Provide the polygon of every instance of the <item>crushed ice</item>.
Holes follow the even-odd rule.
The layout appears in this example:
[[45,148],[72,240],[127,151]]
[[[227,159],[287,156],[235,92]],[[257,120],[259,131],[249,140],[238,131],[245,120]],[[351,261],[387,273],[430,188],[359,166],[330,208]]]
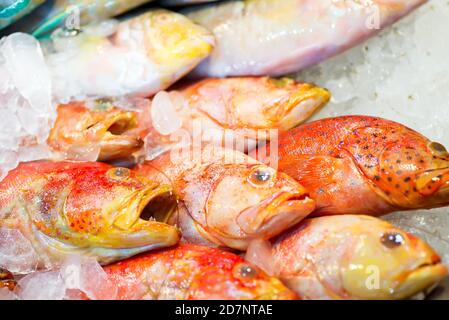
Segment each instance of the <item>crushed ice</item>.
[[116,285],[110,280],[105,272],[94,258],[76,256],[72,256],[67,259],[61,268],[49,271],[42,271],[30,273],[19,280],[16,287],[13,292],[4,288],[0,288],[0,300],[13,300],[17,299],[22,300],[77,300],[81,299],[102,300],[112,300],[116,298],[118,289]]
[[50,77],[39,42],[31,36],[21,33],[16,33],[0,39],[0,167],[0,179],[4,178],[8,171],[16,167],[20,161],[25,161],[49,157],[49,151],[45,144],[51,126],[56,116],[56,111],[52,104],[51,91],[51,82]]
[[39,258],[31,243],[24,237],[20,231],[14,229],[0,228],[0,266],[15,274],[25,274],[36,270],[38,266]]

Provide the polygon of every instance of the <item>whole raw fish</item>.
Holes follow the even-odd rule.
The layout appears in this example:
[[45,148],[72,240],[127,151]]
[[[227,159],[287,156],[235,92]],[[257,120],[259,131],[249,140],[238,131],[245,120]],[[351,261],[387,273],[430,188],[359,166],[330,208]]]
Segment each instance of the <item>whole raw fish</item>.
[[15,288],[16,284],[12,273],[7,270],[0,267],[0,290],[3,288],[5,288],[9,290],[13,290]]
[[[137,106],[131,110],[127,110],[120,108],[120,103],[116,104],[112,102],[104,101],[95,101],[93,102],[75,102],[67,104],[59,105],[57,109],[57,117],[47,141],[52,150],[62,154],[62,158],[69,159],[75,159],[97,161],[95,160],[105,161],[117,159],[124,159],[142,148],[144,143],[144,138],[147,131],[144,118],[144,109]],[[139,102],[146,102],[142,98]]]
[[0,29],[1,29],[6,27],[28,14],[45,1],[43,0],[3,0],[0,4]]
[[95,162],[62,162],[39,161],[19,164],[0,184],[0,228],[19,230],[35,249],[40,260],[37,262],[40,268],[55,266],[69,255],[74,253],[93,256],[101,263],[108,263],[152,249],[176,244],[180,237],[179,231],[174,227],[158,222],[141,219],[141,214],[154,198],[171,192],[170,186],[158,184],[142,177],[138,177],[128,169]]
[[194,149],[168,152],[153,160],[137,166],[135,172],[150,179],[166,183],[172,183],[174,192],[180,201],[177,214],[169,216],[154,215],[156,220],[178,225],[182,229],[184,241],[212,246],[224,246],[244,250],[252,239],[268,239],[291,227],[313,211],[315,207],[314,201],[309,198],[305,189],[292,178],[258,162],[235,150],[208,146],[198,151]]
[[[445,206],[449,204],[449,154],[445,147],[398,123],[380,118],[364,116],[343,116],[315,121],[298,127],[280,135],[276,151],[278,155],[278,169],[288,174],[305,186],[317,204],[316,214],[359,214],[380,215],[394,211]],[[252,155],[263,162],[274,157],[269,157],[270,145],[258,151],[258,156],[255,151]]]
[[259,242],[251,245],[247,254],[247,259],[260,266],[270,274],[280,278],[286,285],[298,294],[302,299],[405,299],[431,288],[448,275],[448,269],[442,263],[437,253],[423,241],[377,218],[359,215],[341,215],[306,219],[291,231],[280,236],[272,244]]
[[426,2],[426,0],[376,0],[372,1],[342,0],[248,0],[244,1],[231,1],[189,9],[184,12],[188,17],[212,31],[216,38],[216,46],[211,56],[196,69],[196,76],[210,76],[219,77],[245,75],[282,75],[299,70],[326,59],[347,49],[372,36]]
[[81,100],[87,97],[99,98],[104,97],[118,97],[126,95],[149,96],[166,88],[191,70],[202,60],[209,55],[213,47],[214,39],[210,32],[177,13],[159,9],[150,11],[119,23],[110,20],[95,25],[85,26],[82,30],[58,29],[53,33],[51,39],[42,42],[45,49],[47,63],[51,74],[53,95],[60,101],[65,102],[73,100]]
[[[40,6],[30,14],[27,18],[20,21],[10,29],[13,32],[24,32],[31,33],[36,37],[41,37],[46,35],[56,28],[65,25],[66,27],[79,29],[83,26],[117,16],[152,0],[79,0],[75,1],[71,0],[57,0],[53,1],[48,1],[44,4]],[[38,2],[45,2],[43,1],[32,1],[33,3]]]
[[259,141],[265,141],[269,139],[275,129],[276,134],[296,126],[304,121],[316,111],[328,102],[330,95],[327,90],[307,83],[300,83],[288,78],[276,79],[265,77],[241,77],[237,78],[217,79],[211,78],[179,86],[171,91],[158,93],[153,100],[151,112],[153,123],[146,140],[149,159],[155,156],[150,153],[157,153],[179,143],[176,138],[185,138],[183,134],[177,134],[179,129],[188,134],[191,142],[195,141],[212,142],[222,147],[235,145],[237,141],[242,145],[242,150],[254,148]]
[[109,279],[118,286],[118,294],[117,299],[122,300],[150,299],[156,300],[238,300],[246,299],[277,300],[288,300],[295,299],[296,295],[285,287],[278,279],[268,276],[257,268],[246,262],[238,255],[217,249],[192,245],[180,245],[172,249],[164,250],[147,253],[104,267]]

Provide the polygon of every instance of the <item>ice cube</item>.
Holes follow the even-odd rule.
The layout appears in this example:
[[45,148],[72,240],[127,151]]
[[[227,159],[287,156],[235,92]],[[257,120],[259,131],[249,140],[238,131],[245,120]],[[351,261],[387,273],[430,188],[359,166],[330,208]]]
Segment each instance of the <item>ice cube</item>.
[[24,237],[20,231],[14,229],[0,228],[0,266],[1,266],[13,273],[19,274],[23,274],[35,271],[38,265],[39,259],[36,252],[28,239]]
[[28,275],[24,277],[18,281],[18,285],[17,294],[20,299],[25,300],[62,300],[65,296],[66,287],[64,282],[59,272],[55,271],[48,271],[46,272],[35,272]]
[[51,127],[56,117],[56,109],[52,101],[51,80],[45,60],[39,42],[29,34],[15,33],[0,39],[0,167],[0,180],[4,178],[10,170],[16,167],[19,161],[44,159],[49,157],[48,151],[42,152]]
[[[61,275],[63,278],[68,289],[77,290],[86,295],[89,299],[96,300],[111,300],[116,298],[118,288],[109,280],[107,275],[98,262],[93,258],[77,256],[70,256],[61,267]],[[72,291],[69,297],[81,297]]]
[[177,107],[175,106],[169,93],[164,91],[160,91],[162,92],[157,93],[153,99],[151,107],[151,117],[154,128],[162,135],[169,135],[175,132],[182,127],[182,120],[177,112]]

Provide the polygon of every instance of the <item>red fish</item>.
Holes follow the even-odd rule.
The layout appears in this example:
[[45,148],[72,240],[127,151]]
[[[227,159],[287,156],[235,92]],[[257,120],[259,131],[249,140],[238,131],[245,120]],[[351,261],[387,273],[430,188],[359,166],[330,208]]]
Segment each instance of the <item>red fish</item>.
[[230,300],[253,299],[288,300],[295,299],[296,295],[282,284],[278,279],[268,276],[263,272],[245,261],[240,256],[224,251],[212,248],[193,245],[180,245],[175,248],[148,253],[104,267],[109,279],[118,286],[118,294],[117,299],[122,300],[150,299],[155,300]]
[[143,139],[146,133],[144,122],[141,116],[144,114],[143,109],[137,109],[133,111],[121,109],[113,104],[105,101],[94,101],[92,108],[89,107],[87,102],[75,102],[68,104],[58,106],[56,120],[48,138],[47,143],[53,151],[61,153],[63,158],[78,159],[95,161],[98,160],[103,161],[126,158],[143,147]]
[[167,217],[155,218],[159,221],[167,221],[171,224],[180,226],[183,232],[183,238],[190,243],[218,246],[225,246],[241,250],[245,249],[250,241],[260,238],[268,239],[282,232],[300,221],[315,209],[314,201],[309,198],[306,190],[292,178],[252,159],[238,151],[216,147],[208,147],[200,150],[199,154],[185,152],[178,158],[167,152],[154,160],[135,167],[136,173],[165,184],[172,183],[174,192],[179,199],[178,214]]
[[19,230],[32,245],[39,257],[36,264],[43,268],[52,267],[59,264],[70,254],[84,254],[94,257],[103,264],[122,259],[152,249],[176,244],[180,237],[179,229],[162,223],[141,219],[141,214],[154,198],[171,192],[170,186],[153,182],[146,178],[137,176],[127,168],[121,168],[95,162],[64,162],[39,161],[19,164],[0,184],[0,228]]
[[[306,187],[317,204],[316,214],[360,214],[379,215],[399,210],[441,207],[449,204],[449,154],[444,146],[437,142],[433,142],[417,132],[399,123],[379,118],[364,116],[344,116],[315,121],[298,127],[280,135],[278,147],[278,169],[290,175]],[[270,145],[266,146],[251,154],[262,162],[269,161]]]

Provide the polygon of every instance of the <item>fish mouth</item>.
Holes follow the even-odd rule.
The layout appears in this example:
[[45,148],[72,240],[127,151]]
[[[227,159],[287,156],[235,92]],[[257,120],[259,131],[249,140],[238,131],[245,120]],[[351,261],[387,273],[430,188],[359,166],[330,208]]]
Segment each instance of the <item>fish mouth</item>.
[[439,205],[445,205],[449,203],[449,167],[445,168],[437,169],[427,171],[417,176],[416,181],[416,188],[420,194],[424,197],[430,197],[429,200],[432,205],[438,204]]
[[99,124],[98,132],[101,137],[100,142],[100,150],[99,161],[114,160],[114,159],[125,158],[142,148],[144,144],[144,142],[138,134],[137,129],[138,125],[136,117],[132,112],[123,112],[110,117]]
[[315,86],[311,84],[306,84],[301,89],[291,96],[288,102],[284,104],[285,106],[282,112],[282,116],[279,118],[281,130],[287,130],[295,126],[309,118],[314,113],[328,103],[331,97],[330,92],[326,89]]
[[437,284],[445,278],[448,274],[448,268],[440,262],[435,262],[433,263],[425,263],[421,265],[417,268],[412,271],[408,271],[403,273],[398,277],[399,281],[399,285],[394,289],[394,294],[393,294],[396,299],[404,299],[426,290]]
[[121,204],[117,210],[112,226],[113,230],[109,236],[108,240],[113,247],[127,248],[144,247],[149,246],[153,248],[174,245],[179,241],[181,235],[179,230],[175,227],[162,222],[157,221],[144,215],[146,211],[158,197],[162,197],[172,192],[171,186],[153,183],[140,190],[134,192],[128,196],[121,199]]
[[298,192],[280,192],[265,200],[257,206],[249,208],[241,212],[237,218],[237,222],[240,228],[247,234],[261,236],[265,238],[269,238],[278,234],[299,222],[315,210],[315,202],[306,194]]

